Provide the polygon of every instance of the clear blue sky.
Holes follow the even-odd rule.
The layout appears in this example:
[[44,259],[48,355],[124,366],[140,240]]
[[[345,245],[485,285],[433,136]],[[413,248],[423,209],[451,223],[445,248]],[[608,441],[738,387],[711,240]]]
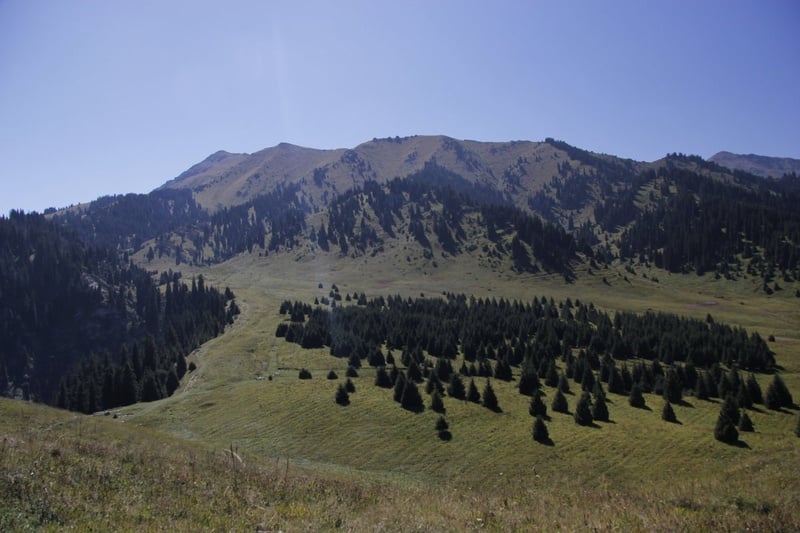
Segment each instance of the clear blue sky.
[[223,2],[126,0],[0,0],[0,214],[14,208],[37,210],[91,200],[103,194],[150,191],[218,149],[249,153],[284,141],[314,148],[351,147],[375,137],[432,133],[485,141],[561,139],[582,148],[650,162],[674,151],[709,156],[720,150],[800,158],[800,1],[772,1],[570,1],[286,1]]

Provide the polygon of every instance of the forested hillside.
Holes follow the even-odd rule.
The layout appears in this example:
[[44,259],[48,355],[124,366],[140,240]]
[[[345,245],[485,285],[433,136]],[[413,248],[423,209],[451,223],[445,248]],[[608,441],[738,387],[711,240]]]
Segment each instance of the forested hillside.
[[0,384],[4,395],[32,399],[88,412],[142,400],[153,400],[170,394],[186,370],[184,356],[201,343],[221,333],[237,312],[232,293],[205,286],[203,279],[191,280],[191,290],[177,273],[161,276],[166,287],[163,293],[152,273],[134,265],[114,249],[84,244],[72,233],[36,214],[12,212],[9,218],[0,218]]

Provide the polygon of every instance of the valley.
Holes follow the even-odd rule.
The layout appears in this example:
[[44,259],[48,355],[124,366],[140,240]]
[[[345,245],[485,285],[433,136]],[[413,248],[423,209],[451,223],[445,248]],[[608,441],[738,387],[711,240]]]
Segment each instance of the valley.
[[[276,530],[659,530],[800,529],[799,431],[800,361],[800,282],[796,177],[767,180],[678,153],[648,164],[583,151],[560,141],[484,143],[437,137],[372,140],[351,150],[321,151],[282,145],[250,155],[218,152],[151,194],[108,197],[43,217],[15,213],[7,223],[8,246],[0,250],[7,284],[21,296],[38,251],[71,246],[77,289],[88,293],[86,317],[108,316],[107,306],[117,309],[120,352],[84,358],[79,349],[68,353],[79,373],[61,379],[70,408],[97,414],[79,415],[16,400],[1,401],[3,435],[0,529],[81,529]],[[533,303],[519,329],[491,342],[462,328],[441,358],[435,346],[414,346],[414,365],[401,361],[416,339],[406,334],[391,351],[385,337],[369,345],[370,354],[393,355],[384,370],[408,378],[419,371],[420,408],[401,407],[392,388],[375,386],[378,373],[352,332],[331,317],[344,307],[366,308],[398,296],[408,303],[476,299],[508,310]],[[499,409],[440,393],[443,409],[433,411],[432,377],[445,362],[486,399],[490,384]],[[25,399],[47,354],[8,326],[2,333],[36,356],[6,371],[9,395]],[[640,343],[630,339],[622,314],[666,317],[696,334],[661,330]],[[724,407],[735,400],[755,426],[726,444],[716,431]],[[520,393],[520,383],[536,373],[549,439],[533,440],[532,393]],[[6,316],[28,317],[70,305],[20,298],[1,302]],[[601,385],[585,390],[595,407],[602,396],[610,416],[582,425],[575,416],[586,379]],[[285,334],[302,335],[315,312],[331,321],[327,335],[308,349]],[[127,370],[137,404],[100,394]],[[677,383],[676,422],[662,420],[666,382]],[[794,401],[766,406],[777,375]],[[613,391],[605,373],[612,368],[639,376]],[[355,348],[331,356],[331,333],[346,335]],[[436,328],[438,319],[410,313],[398,318]],[[740,383],[752,380],[765,398],[755,401]],[[348,379],[353,386],[345,406],[334,401]],[[567,413],[552,409],[564,382]],[[633,385],[643,388],[644,407],[632,407]],[[298,315],[280,310],[293,303],[308,310]],[[473,363],[494,376],[462,372]],[[42,386],[38,400],[53,403]],[[144,396],[145,382],[159,394]],[[549,366],[559,379],[548,384]],[[448,437],[436,426],[447,421]]]

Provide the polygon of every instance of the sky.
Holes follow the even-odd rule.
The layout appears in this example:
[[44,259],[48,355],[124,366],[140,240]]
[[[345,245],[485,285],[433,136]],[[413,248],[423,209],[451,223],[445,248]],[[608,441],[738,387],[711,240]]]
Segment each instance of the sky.
[[484,141],[559,139],[584,149],[650,162],[674,151],[708,157],[719,151],[800,158],[800,4],[797,0],[543,1],[358,0],[300,1],[0,0],[0,215],[14,208],[32,212],[89,201],[106,194],[147,193],[218,150],[249,153],[284,142],[315,148],[350,148],[376,137],[434,134]]

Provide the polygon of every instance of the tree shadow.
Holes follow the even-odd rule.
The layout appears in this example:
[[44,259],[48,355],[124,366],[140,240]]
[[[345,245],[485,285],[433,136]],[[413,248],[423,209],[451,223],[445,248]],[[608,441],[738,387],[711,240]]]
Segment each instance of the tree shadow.
[[682,407],[685,407],[694,408],[694,405],[684,399],[682,399],[676,403],[678,405]]
[[555,444],[553,440],[549,437],[547,439],[537,440],[535,441],[543,445],[552,447],[556,445]]

